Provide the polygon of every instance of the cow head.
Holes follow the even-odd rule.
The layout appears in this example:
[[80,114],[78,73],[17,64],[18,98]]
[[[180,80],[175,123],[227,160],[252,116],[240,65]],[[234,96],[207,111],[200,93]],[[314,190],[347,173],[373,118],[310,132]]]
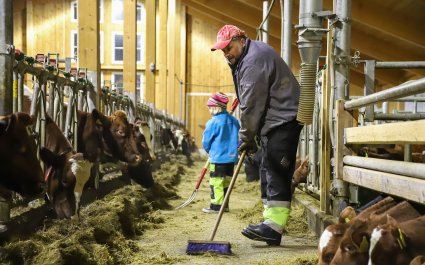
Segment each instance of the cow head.
[[72,150],[69,150],[60,154],[56,154],[44,147],[40,151],[40,157],[45,164],[47,169],[45,176],[45,180],[48,185],[48,189],[47,193],[49,201],[53,204],[53,207],[59,219],[65,218],[69,218],[75,214],[76,210],[75,204],[76,206],[75,196],[73,191],[76,183],[76,178],[71,169],[71,164],[69,161],[73,155]]
[[389,215],[386,217],[388,218],[387,223],[379,226],[374,229],[371,236],[371,244],[369,252],[369,260],[368,265],[389,264],[399,265],[400,264],[407,264],[411,261],[412,257],[406,250],[408,246],[407,244],[408,240],[406,236],[396,220]]
[[330,265],[366,265],[368,260],[368,252],[370,243],[370,228],[367,220],[357,218],[352,221],[342,238],[338,249]]
[[156,159],[155,155],[152,151],[151,140],[151,136],[149,128],[145,122],[135,122],[135,124],[130,124],[131,127],[135,138],[138,151],[141,155],[142,159],[143,160],[149,163]]
[[35,142],[32,136],[30,136],[27,127],[33,123],[33,119],[26,113],[14,113],[6,116],[0,116],[0,165],[2,177],[0,179],[0,184],[9,189],[17,192],[24,196],[34,196],[42,193],[44,184],[43,175],[37,156]]

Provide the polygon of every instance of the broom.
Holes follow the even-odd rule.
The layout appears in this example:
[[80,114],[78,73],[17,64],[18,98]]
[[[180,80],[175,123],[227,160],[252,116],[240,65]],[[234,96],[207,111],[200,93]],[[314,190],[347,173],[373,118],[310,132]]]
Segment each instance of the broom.
[[233,175],[227,191],[222,205],[221,205],[216,222],[210,237],[208,241],[196,240],[189,240],[187,248],[186,253],[190,255],[201,254],[205,253],[210,252],[218,254],[228,255],[232,254],[230,242],[224,241],[213,241],[216,233],[223,214],[225,207],[228,203],[231,192],[235,183],[246,154],[246,150],[244,150],[241,155]]

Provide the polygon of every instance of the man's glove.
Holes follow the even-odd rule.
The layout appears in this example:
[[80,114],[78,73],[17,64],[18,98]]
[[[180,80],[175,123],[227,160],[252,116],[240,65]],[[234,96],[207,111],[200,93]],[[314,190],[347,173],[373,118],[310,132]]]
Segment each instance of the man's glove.
[[245,150],[249,153],[256,152],[254,151],[255,143],[253,142],[246,142],[243,140],[239,140],[238,147],[238,152],[241,153]]

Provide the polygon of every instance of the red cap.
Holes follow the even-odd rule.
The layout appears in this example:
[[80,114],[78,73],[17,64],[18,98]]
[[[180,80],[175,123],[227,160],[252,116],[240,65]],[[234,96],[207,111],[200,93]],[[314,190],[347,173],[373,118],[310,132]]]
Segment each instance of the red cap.
[[246,36],[245,31],[244,31],[233,25],[226,25],[221,28],[217,34],[217,41],[213,46],[210,51],[214,51],[218,49],[223,49],[228,46],[231,41],[234,37],[245,36]]

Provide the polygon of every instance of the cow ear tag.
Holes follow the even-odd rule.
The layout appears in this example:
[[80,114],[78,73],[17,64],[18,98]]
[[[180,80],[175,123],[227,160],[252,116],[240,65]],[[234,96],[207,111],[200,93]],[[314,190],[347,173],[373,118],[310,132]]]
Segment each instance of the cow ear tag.
[[369,249],[369,243],[366,237],[367,236],[363,236],[362,241],[361,241],[359,249],[361,253],[367,252]]
[[397,242],[398,243],[401,250],[405,249],[407,245],[406,244],[405,238],[403,233],[400,228],[399,230],[398,228],[399,235],[399,239],[398,237]]
[[103,126],[103,124],[98,118],[96,121],[96,125]]

